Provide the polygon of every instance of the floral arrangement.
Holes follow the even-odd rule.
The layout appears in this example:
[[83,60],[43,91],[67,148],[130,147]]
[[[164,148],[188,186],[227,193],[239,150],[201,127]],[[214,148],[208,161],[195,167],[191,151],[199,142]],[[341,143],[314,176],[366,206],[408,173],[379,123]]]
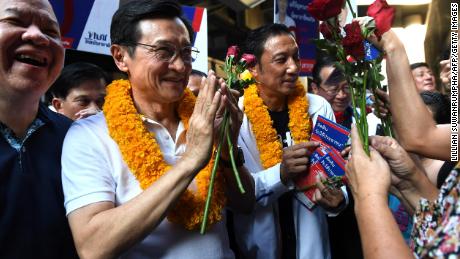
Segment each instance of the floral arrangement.
[[[346,25],[342,29],[339,25],[337,17],[345,3],[344,0],[313,0],[306,8],[312,16],[321,22],[319,28],[324,39],[316,40],[316,44],[318,48],[337,58],[336,67],[340,68],[345,74],[346,79],[350,87],[353,110],[353,115],[355,119],[360,138],[364,146],[364,150],[369,154],[368,127],[366,116],[366,89],[370,88],[375,97],[376,89],[383,89],[380,82],[385,78],[381,74],[381,63],[385,53],[378,52],[377,57],[369,57],[373,46],[365,40],[373,33],[380,39],[383,33],[390,29],[394,16],[394,8],[390,7],[385,0],[377,0],[369,6],[367,14],[373,18],[364,19],[364,25],[355,20],[351,23]],[[385,135],[392,136],[391,123],[391,116],[381,119],[385,131]],[[348,0],[346,1],[354,18],[357,18]],[[376,109],[379,114],[379,107],[376,101]],[[358,107],[362,114],[357,113]]]
[[[107,94],[103,108],[110,136],[112,137],[117,144],[124,160],[132,173],[139,182],[141,188],[144,190],[150,186],[167,172],[171,166],[167,164],[153,133],[149,132],[142,120],[142,115],[139,114],[134,105],[131,95],[131,83],[127,80],[115,80],[107,88]],[[212,164],[212,159],[206,167],[201,170],[195,178],[198,188],[197,192],[186,190],[168,214],[167,219],[171,222],[182,225],[189,230],[198,229],[203,215],[203,209],[205,206],[205,198],[210,185],[210,179]],[[213,193],[212,205],[210,209],[209,224],[213,224],[221,220],[221,211],[225,207],[226,201],[224,190],[224,180],[222,175],[218,175]],[[182,100],[178,109],[179,117],[184,123],[186,130],[194,107],[196,98],[190,90],[186,89]]]
[[[225,141],[227,141],[227,146],[229,150],[230,160],[235,178],[240,192],[244,194],[245,191],[240,179],[234,157],[234,149],[229,132],[229,112],[225,109],[222,125],[220,129],[219,141],[216,152],[216,156],[214,161],[214,165],[212,169],[210,182],[208,190],[208,193],[204,209],[203,218],[201,226],[200,233],[204,234],[206,229],[210,206],[212,198],[214,183],[219,162],[221,155],[222,146]],[[244,88],[255,82],[253,78],[242,78],[241,74],[246,71],[246,68],[254,65],[256,61],[255,56],[251,54],[243,54],[238,61],[239,50],[238,46],[230,46],[228,49],[225,62],[223,69],[227,76],[226,85],[231,89],[238,90],[241,94]],[[232,99],[234,97],[230,95]]]

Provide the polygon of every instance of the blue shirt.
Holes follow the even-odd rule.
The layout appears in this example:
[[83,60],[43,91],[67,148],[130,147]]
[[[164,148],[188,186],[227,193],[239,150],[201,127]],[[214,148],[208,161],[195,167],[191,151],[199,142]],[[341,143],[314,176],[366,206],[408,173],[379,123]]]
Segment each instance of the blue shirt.
[[70,230],[63,205],[63,194],[61,180],[61,154],[63,139],[71,123],[69,119],[53,112],[41,104],[37,116],[28,129],[24,138],[17,138],[11,129],[0,122],[0,258],[77,258]]

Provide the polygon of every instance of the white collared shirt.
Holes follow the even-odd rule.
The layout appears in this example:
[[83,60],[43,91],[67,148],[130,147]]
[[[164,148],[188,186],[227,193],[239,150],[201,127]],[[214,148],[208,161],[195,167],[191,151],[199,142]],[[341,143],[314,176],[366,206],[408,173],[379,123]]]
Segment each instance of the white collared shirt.
[[[246,258],[269,259],[275,259],[280,258],[280,248],[277,199],[281,195],[294,187],[291,185],[287,186],[282,183],[280,177],[280,164],[264,170],[261,164],[260,157],[255,138],[251,129],[251,125],[248,118],[244,115],[238,142],[244,152],[245,166],[254,178],[257,204],[253,213],[249,215],[235,214],[235,221],[234,225],[236,240]],[[293,210],[296,238],[297,258],[306,259],[319,259],[330,258],[329,242],[327,226],[326,213],[321,207],[317,206],[311,211],[304,206],[297,198],[293,198]],[[335,121],[333,111],[329,103],[323,98],[317,95],[308,94],[309,106],[309,114],[315,124],[318,114]],[[243,98],[240,97],[239,106],[243,108]],[[348,204],[348,199],[345,188],[342,189]]]
[[[117,145],[109,135],[103,112],[75,122],[66,135],[62,155],[62,179],[65,198],[65,205],[67,214],[86,205],[103,201],[109,201],[118,206],[129,201],[142,192],[139,183],[124,161]],[[225,224],[226,219],[224,214],[223,219],[211,227],[204,235],[200,235],[198,230],[190,231],[179,225],[175,225],[164,219],[146,238],[122,255],[121,258],[166,258],[170,259],[187,258],[194,258],[198,259],[205,258],[235,258],[229,247],[228,235]],[[155,134],[155,138],[162,151],[164,159],[168,164],[175,164],[181,157],[185,150],[186,144],[184,125],[180,122],[174,140],[163,125],[151,120],[143,120],[149,130]]]

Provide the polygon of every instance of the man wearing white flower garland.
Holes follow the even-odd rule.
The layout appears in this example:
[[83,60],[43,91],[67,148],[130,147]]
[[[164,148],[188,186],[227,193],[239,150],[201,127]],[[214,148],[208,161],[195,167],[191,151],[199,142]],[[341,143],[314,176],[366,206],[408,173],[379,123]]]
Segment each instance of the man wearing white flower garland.
[[307,172],[307,166],[311,152],[319,144],[309,141],[312,126],[310,115],[314,124],[318,115],[334,120],[333,112],[328,102],[322,97],[305,93],[305,89],[297,82],[300,66],[298,45],[286,26],[278,24],[272,24],[260,28],[252,32],[247,39],[248,45],[246,51],[256,56],[258,63],[250,70],[257,83],[245,90],[244,98],[240,98],[240,107],[244,107],[245,114],[239,137],[239,144],[243,150],[245,158],[245,166],[252,174],[255,180],[257,205],[255,211],[250,215],[235,214],[235,230],[236,240],[245,258],[298,258],[321,259],[330,257],[327,228],[326,214],[335,214],[346,205],[346,194],[344,190],[327,188],[320,183],[315,195],[317,206],[310,211],[295,197],[293,179]]

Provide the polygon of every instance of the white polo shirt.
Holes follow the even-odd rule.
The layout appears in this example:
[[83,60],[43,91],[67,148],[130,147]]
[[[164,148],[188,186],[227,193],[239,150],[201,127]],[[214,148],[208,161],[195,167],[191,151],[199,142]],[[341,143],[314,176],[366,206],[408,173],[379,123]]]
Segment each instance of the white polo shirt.
[[[67,134],[64,143],[62,155],[62,180],[67,214],[86,205],[98,202],[109,201],[118,206],[134,198],[142,192],[139,183],[130,171],[124,161],[117,145],[114,140],[110,137],[103,112],[93,116],[74,122]],[[206,258],[235,258],[229,247],[228,235],[225,225],[226,220],[223,214],[223,219],[212,226],[204,235],[200,235],[198,230],[192,231],[186,230],[183,226],[170,223],[167,219],[163,220],[146,238],[126,252],[120,258],[166,258],[170,259],[187,258],[195,258],[199,259]],[[174,140],[170,135],[166,128],[154,121],[149,120],[144,122],[148,129],[155,134],[155,138],[161,149],[165,160],[169,164],[175,164],[181,157],[185,150],[185,134],[184,125],[180,123]]]

